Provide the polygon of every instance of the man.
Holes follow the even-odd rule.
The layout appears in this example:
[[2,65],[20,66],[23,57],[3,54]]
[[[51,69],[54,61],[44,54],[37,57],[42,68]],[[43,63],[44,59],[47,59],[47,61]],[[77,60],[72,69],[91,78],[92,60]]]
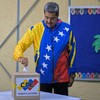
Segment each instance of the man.
[[15,48],[14,55],[14,59],[20,62],[25,66],[28,66],[28,58],[23,56],[24,51],[28,48],[29,48],[31,44],[33,44],[34,50],[34,55],[36,66],[36,72],[40,74],[40,90],[43,91],[48,92],[52,92],[52,89],[54,89],[54,93],[65,95],[68,95],[68,87],[72,85],[74,81],[76,69],[74,67],[74,60],[76,52],[76,45],[75,38],[73,35],[70,25],[64,22],[63,22],[58,18],[59,14],[59,6],[57,3],[53,2],[49,2],[45,5],[44,10],[44,20],[40,22],[35,25],[30,27],[19,42]]

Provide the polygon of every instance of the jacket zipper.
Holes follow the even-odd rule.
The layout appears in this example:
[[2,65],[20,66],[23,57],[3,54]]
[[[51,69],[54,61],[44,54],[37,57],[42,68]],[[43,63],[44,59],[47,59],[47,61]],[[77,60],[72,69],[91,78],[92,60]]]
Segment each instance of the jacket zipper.
[[53,84],[54,82],[54,47],[53,34],[52,29],[50,29],[51,38],[52,46],[52,79],[53,77],[52,82]]

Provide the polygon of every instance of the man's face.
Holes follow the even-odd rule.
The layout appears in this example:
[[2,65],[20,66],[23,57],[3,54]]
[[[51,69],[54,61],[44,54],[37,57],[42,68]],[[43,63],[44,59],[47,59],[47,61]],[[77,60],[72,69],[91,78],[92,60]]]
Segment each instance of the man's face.
[[57,22],[58,16],[54,13],[45,12],[44,15],[44,20],[47,26],[51,28],[55,28],[54,27]]

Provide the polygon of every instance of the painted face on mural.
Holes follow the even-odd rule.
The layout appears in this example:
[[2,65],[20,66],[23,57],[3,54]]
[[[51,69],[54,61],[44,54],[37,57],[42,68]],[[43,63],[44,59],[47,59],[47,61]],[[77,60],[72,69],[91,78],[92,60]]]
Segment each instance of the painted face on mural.
[[53,28],[57,22],[58,16],[57,17],[56,13],[52,13],[46,12],[44,14],[44,20],[47,26],[51,28]]

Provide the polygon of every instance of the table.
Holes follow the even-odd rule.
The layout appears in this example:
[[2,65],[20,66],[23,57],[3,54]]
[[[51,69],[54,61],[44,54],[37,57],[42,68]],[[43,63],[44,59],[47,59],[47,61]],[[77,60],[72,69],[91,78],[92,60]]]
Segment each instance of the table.
[[[60,95],[51,93],[44,92],[40,92],[40,100],[81,100],[83,99],[69,96]],[[14,100],[12,96],[11,95],[11,91],[2,91],[4,92],[0,92],[0,100]]]

